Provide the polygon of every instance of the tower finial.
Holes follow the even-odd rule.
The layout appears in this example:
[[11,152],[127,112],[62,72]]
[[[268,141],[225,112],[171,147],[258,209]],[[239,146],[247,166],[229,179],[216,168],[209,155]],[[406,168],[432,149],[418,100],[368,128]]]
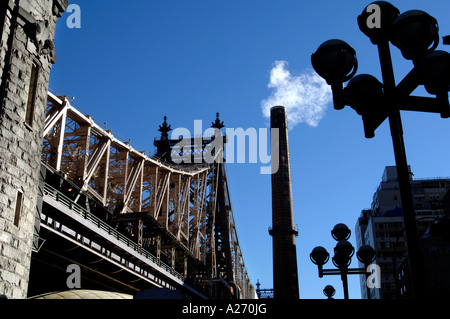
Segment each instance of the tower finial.
[[212,126],[210,127],[214,128],[221,129],[225,126],[223,121],[220,121],[220,113],[217,112],[216,114],[216,118],[215,122],[212,122]]
[[165,115],[163,124],[159,126],[159,130],[157,131],[161,132],[161,140],[168,139],[168,131],[169,133],[172,129],[171,130],[171,125],[168,125],[167,120],[168,119]]
[[168,125],[167,120],[167,116],[164,116],[164,120],[163,124],[159,126],[159,130],[157,131],[161,132],[161,135],[160,140],[155,140],[154,144],[157,148],[156,156],[166,161],[166,162],[170,162],[171,160],[171,149],[169,141],[169,137],[168,132],[172,131],[171,126],[172,125]]

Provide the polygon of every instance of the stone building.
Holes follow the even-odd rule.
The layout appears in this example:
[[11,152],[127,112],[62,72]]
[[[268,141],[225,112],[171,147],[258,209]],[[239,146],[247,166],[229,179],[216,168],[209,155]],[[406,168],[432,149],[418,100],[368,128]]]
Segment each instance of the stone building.
[[0,0],[0,25],[1,29],[0,50],[0,220],[0,294],[10,298],[19,299],[27,297],[27,291],[35,221],[44,121],[50,70],[55,62],[54,38],[56,23],[63,13],[68,4],[67,0]]

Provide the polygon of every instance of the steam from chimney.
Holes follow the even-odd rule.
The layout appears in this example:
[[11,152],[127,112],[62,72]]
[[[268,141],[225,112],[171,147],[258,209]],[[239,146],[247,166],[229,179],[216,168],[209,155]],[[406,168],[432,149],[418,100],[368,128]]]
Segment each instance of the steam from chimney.
[[329,105],[332,100],[331,90],[328,84],[318,75],[312,69],[298,75],[293,75],[287,70],[288,62],[284,61],[275,61],[270,74],[270,81],[267,88],[273,89],[271,95],[266,99],[262,101],[261,105],[264,117],[270,118],[270,108],[276,105],[281,105],[285,106],[290,130],[291,129],[302,122],[312,127],[317,127],[324,116]]

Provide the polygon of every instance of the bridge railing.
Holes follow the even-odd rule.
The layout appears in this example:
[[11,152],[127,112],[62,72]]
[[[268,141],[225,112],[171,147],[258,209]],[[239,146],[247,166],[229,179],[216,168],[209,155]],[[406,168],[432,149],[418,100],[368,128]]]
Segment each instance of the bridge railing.
[[143,248],[141,252],[136,242],[128,238],[112,227],[74,202],[66,196],[46,183],[43,190],[45,194],[59,203],[70,209],[70,210],[104,231],[134,251],[137,252],[177,278],[183,281],[185,280],[184,276]]

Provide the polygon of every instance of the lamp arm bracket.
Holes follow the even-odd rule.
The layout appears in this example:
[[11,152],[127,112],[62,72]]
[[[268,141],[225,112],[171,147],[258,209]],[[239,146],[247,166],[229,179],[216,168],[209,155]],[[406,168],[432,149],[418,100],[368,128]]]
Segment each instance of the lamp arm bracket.
[[415,111],[433,113],[442,113],[442,105],[437,98],[431,97],[409,96],[395,102],[397,106],[398,104],[398,109],[402,111]]
[[[367,274],[368,272],[363,268],[350,268],[344,271],[349,275],[360,274]],[[341,275],[341,270],[339,269],[323,269],[322,272],[323,275]]]
[[403,79],[393,90],[393,94],[394,96],[403,97],[409,96],[415,90],[416,90],[419,85],[421,85],[420,81],[417,75],[417,71],[414,67]]

